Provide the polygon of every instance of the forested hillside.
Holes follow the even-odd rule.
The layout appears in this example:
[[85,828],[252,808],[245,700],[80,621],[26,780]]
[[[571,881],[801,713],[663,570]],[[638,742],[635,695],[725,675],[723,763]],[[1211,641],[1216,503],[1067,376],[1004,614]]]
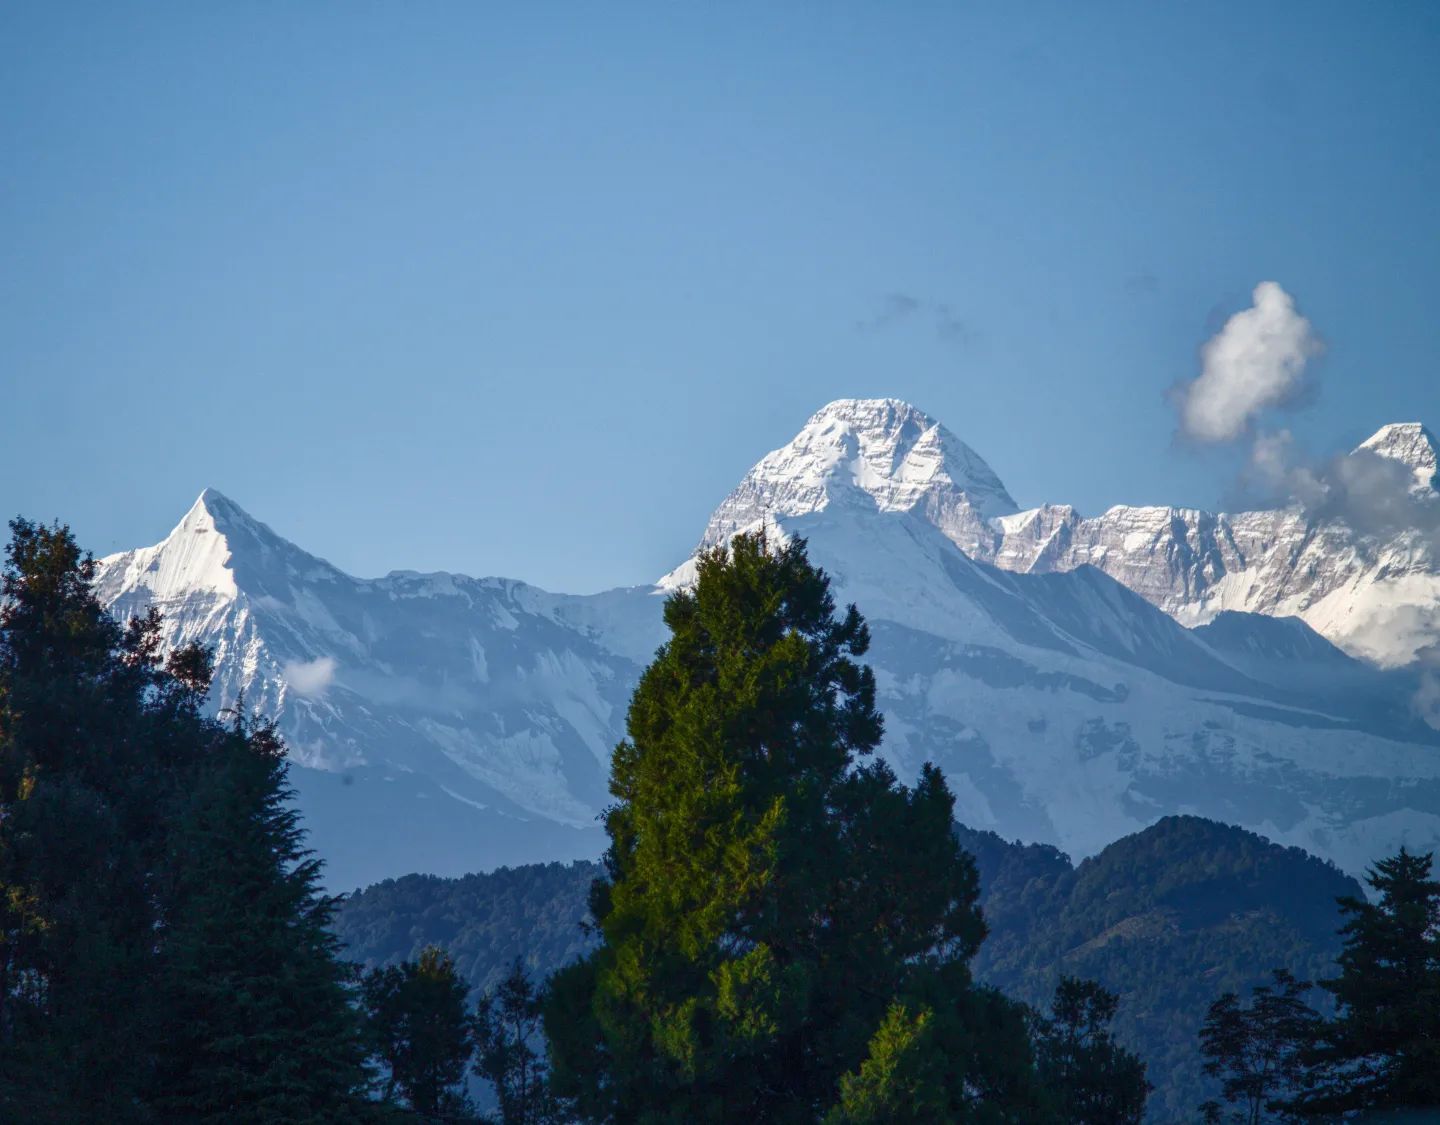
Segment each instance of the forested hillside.
[[[1120,996],[1116,1036],[1146,1059],[1155,1089],[1150,1102],[1153,1121],[1189,1120],[1206,1089],[1195,1044],[1207,1007],[1221,991],[1244,989],[1262,980],[1271,966],[1284,966],[1306,980],[1329,972],[1337,949],[1335,897],[1361,893],[1353,879],[1299,849],[1279,847],[1250,832],[1196,817],[1168,817],[1075,866],[1055,848],[1004,841],[994,834],[956,827],[981,872],[981,899],[990,931],[974,963],[980,978],[1031,1004],[1042,1005],[1063,973],[1096,980]],[[478,990],[493,987],[517,956],[537,975],[553,971],[590,947],[581,923],[595,863],[531,865],[452,879],[411,876],[370,886],[343,903],[334,925],[351,958],[373,967],[415,958],[429,944],[450,951],[461,974]]]
[[1150,1102],[1153,1120],[1190,1120],[1204,1086],[1194,1042],[1210,1002],[1221,992],[1244,989],[1264,978],[1271,966],[1284,966],[1304,980],[1330,974],[1339,947],[1336,896],[1360,894],[1356,881],[1299,849],[1282,848],[1244,830],[1194,817],[1168,817],[1073,867],[1052,849],[1007,844],[990,834],[961,831],[982,872],[982,902],[992,931],[976,958],[977,974],[1017,998],[1039,1005],[1050,993],[1061,973],[1096,980],[1122,998],[1116,1020],[1117,1037],[1145,1057],[1155,1089]]
[[455,878],[413,875],[378,883],[346,899],[334,925],[351,958],[371,968],[395,965],[417,958],[427,946],[442,946],[454,960],[457,970],[476,990],[487,990],[496,985],[518,958],[533,977],[542,978],[590,948],[591,941],[581,927],[589,886],[599,871],[598,864],[583,862],[529,865]]

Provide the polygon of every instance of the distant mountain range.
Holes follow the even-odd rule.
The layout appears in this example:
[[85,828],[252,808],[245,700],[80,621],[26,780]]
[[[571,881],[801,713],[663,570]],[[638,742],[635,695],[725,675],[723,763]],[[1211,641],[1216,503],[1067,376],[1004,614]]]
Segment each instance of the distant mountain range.
[[[869,619],[887,732],[881,752],[907,777],[930,759],[947,771],[962,822],[1085,855],[1172,812],[1228,821],[1332,859],[1351,872],[1402,841],[1425,847],[1440,839],[1440,735],[1420,719],[1414,702],[1422,673],[1410,658],[1440,637],[1440,574],[1425,536],[1401,531],[1383,540],[1289,509],[1228,517],[1178,509],[1116,509],[1091,520],[1059,507],[1019,513],[1001,481],[970,448],[923,412],[896,400],[843,400],[823,408],[788,445],[762,458],[712,516],[699,545],[711,546],[748,527],[808,539],[812,556]],[[338,889],[416,870],[442,874],[598,854],[609,752],[623,735],[626,700],[663,634],[663,596],[690,579],[691,561],[654,583],[590,596],[555,595],[513,580],[405,572],[358,580],[286,541],[214,490],[206,490],[164,543],[103,559],[98,590],[118,615],[158,605],[171,643],[200,640],[217,650],[217,706],[245,702],[277,716],[290,742],[301,806]],[[1423,427],[1388,426],[1366,444],[1365,456],[1398,459],[1414,472],[1417,496],[1434,496],[1435,444]]]

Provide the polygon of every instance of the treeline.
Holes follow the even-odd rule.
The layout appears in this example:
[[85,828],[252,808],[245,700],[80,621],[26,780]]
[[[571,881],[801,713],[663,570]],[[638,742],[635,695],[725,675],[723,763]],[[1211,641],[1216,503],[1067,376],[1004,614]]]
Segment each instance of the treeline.
[[[1274,971],[1272,982],[1252,988],[1248,1004],[1229,991],[1214,1002],[1200,1034],[1207,1073],[1222,1080],[1222,1096],[1201,1106],[1205,1123],[1336,1121],[1362,1114],[1379,1121],[1385,1113],[1428,1111],[1421,1119],[1440,1120],[1440,882],[1432,877],[1433,855],[1415,855],[1402,848],[1398,854],[1377,863],[1367,876],[1374,899],[1341,898],[1344,943],[1335,974],[1310,985],[1282,969]],[[1306,997],[1314,989],[1330,1003],[1318,1010]]]
[[90,589],[95,569],[65,529],[14,521],[6,559],[0,613],[0,1120],[20,1122],[361,1121],[375,1108],[351,977],[329,928],[334,902],[318,892],[319,862],[306,852],[296,814],[288,804],[282,743],[271,726],[237,711],[216,720],[204,712],[211,671],[209,654],[192,647],[161,655],[159,618],[154,613],[119,626],[104,613]]
[[[487,1084],[503,1125],[754,1121],[838,1125],[918,1122],[1138,1123],[1150,1088],[1143,1064],[1112,1033],[1122,1002],[1095,981],[1063,973],[1034,1008],[976,980],[975,965],[987,938],[976,861],[952,829],[953,799],[937,769],[907,788],[872,753],[882,734],[863,621],[853,607],[837,617],[826,576],[809,564],[803,545],[743,536],[700,560],[697,584],[666,602],[669,639],[640,681],[611,771],[610,847],[589,892],[590,948],[543,982],[517,964],[471,1005],[463,973],[440,947],[363,974],[343,960],[331,928],[336,901],[323,895],[286,787],[283,747],[272,726],[244,711],[208,716],[209,655],[192,647],[162,655],[156,616],[116,625],[92,595],[93,567],[65,529],[13,522],[0,610],[0,1120],[48,1122],[478,1120],[471,1080]],[[1235,1111],[1317,1116],[1363,1106],[1434,1105],[1438,901],[1426,858],[1404,856],[1377,871],[1378,904],[1352,900],[1331,1011],[1304,1009],[1293,977],[1248,1002],[1222,996],[1206,1025],[1203,1056],[1232,1101],[1204,1108],[1213,1121]],[[1043,910],[1047,884],[1033,880],[995,909]]]
[[[1341,947],[1335,899],[1361,895],[1360,885],[1331,865],[1295,848],[1282,847],[1240,828],[1188,816],[1166,817],[1075,866],[1055,848],[1007,842],[993,833],[955,827],[960,844],[975,858],[987,935],[973,963],[976,979],[1022,1001],[1043,1008],[1064,975],[1092,979],[1122,998],[1112,1026],[1117,1040],[1144,1060],[1153,1089],[1147,1105],[1149,1121],[1193,1121],[1199,1104],[1219,1092],[1218,1083],[1205,1076],[1196,1038],[1217,993],[1246,993],[1274,964],[1305,980],[1333,973]],[[536,865],[453,878],[409,876],[372,885],[344,901],[333,924],[349,955],[370,966],[399,965],[432,944],[444,946],[472,991],[482,993],[500,983],[518,957],[537,981],[591,950],[596,939],[581,926],[588,913],[588,887],[602,870],[594,863]]]

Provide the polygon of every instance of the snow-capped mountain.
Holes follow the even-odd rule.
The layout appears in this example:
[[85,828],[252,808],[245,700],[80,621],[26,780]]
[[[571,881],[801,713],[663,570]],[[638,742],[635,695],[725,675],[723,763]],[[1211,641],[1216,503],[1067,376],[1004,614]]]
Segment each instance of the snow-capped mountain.
[[974,451],[925,414],[899,400],[839,400],[816,413],[793,440],[757,463],[712,515],[700,545],[718,545],[767,514],[794,516],[848,507],[885,512],[916,511],[969,554],[987,551],[994,536],[994,519],[1016,513],[1016,505],[995,473]]
[[1086,564],[1098,567],[1184,624],[1195,626],[1229,610],[1298,617],[1348,653],[1386,668],[1405,665],[1440,638],[1440,498],[1436,490],[1437,442],[1425,427],[1411,423],[1386,425],[1352,452],[1351,459],[1380,458],[1410,470],[1417,513],[1427,514],[1427,527],[1355,528],[1342,517],[1314,518],[1299,506],[1226,515],[1181,508],[1118,506],[1096,517],[1084,518],[1067,505],[1049,505],[993,520],[991,539],[955,538],[970,553],[1006,569],[1028,573],[1067,570]]
[[[606,798],[608,763],[639,668],[660,639],[659,602],[645,589],[582,599],[551,595],[519,582],[400,571],[372,581],[353,578],[281,538],[213,489],[207,489],[162,544],[103,559],[97,592],[121,617],[154,604],[163,612],[168,643],[200,641],[216,650],[216,705],[232,707],[243,692],[246,706],[280,718],[297,769],[292,772],[319,848],[328,856],[336,885],[407,870],[430,856],[433,869],[455,872],[498,863],[592,856],[601,844],[594,817]],[[617,618],[602,644],[595,630]]]
[[[899,401],[843,401],[826,406],[787,446],[764,457],[713,514],[701,547],[763,523],[777,535],[806,537],[812,557],[833,575],[840,600],[855,601],[872,624],[872,652],[888,727],[882,752],[905,777],[934,760],[948,773],[963,822],[1086,854],[1169,813],[1190,812],[1231,822],[1332,858],[1352,872],[1402,839],[1423,847],[1440,839],[1440,737],[1412,714],[1409,673],[1380,671],[1349,658],[1299,621],[1228,612],[1192,631],[1101,570],[1072,558],[1014,573],[987,563],[1034,513],[1022,513],[982,459],[927,415]],[[336,886],[413,870],[448,873],[597,851],[608,753],[623,734],[625,699],[662,635],[662,595],[694,574],[688,562],[657,583],[583,598],[552,594],[509,580],[400,573],[356,580],[289,543],[210,490],[162,544],[102,560],[101,596],[121,614],[157,603],[172,641],[201,640],[217,647],[217,702],[229,706],[238,695],[280,717],[294,754],[300,799]]]

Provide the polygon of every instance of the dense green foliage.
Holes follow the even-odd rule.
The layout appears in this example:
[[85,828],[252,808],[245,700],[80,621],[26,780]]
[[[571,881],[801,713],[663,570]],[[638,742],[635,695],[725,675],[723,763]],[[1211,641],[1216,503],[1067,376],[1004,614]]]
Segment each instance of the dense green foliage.
[[1304,1117],[1326,1119],[1340,1112],[1422,1110],[1440,1116],[1440,882],[1434,878],[1432,854],[1413,854],[1402,848],[1398,855],[1379,861],[1367,876],[1375,900],[1349,896],[1339,900],[1345,919],[1338,974],[1317,982],[1335,1000],[1335,1017],[1314,1024],[1303,1055],[1308,1071],[1291,1106]]
[[48,1122],[235,1121],[309,1122],[353,1120],[365,1109],[357,1024],[329,928],[331,903],[316,893],[317,865],[303,854],[295,813],[287,806],[282,748],[269,726],[218,722],[202,713],[211,668],[205,653],[185,648],[162,660],[156,615],[118,626],[105,615],[92,593],[93,566],[65,529],[14,521],[4,575],[0,627],[0,1120]]
[[1020,1009],[973,987],[968,966],[984,935],[974,864],[950,833],[953,800],[939,772],[927,767],[912,790],[870,755],[882,735],[872,672],[856,660],[868,649],[868,630],[854,606],[837,618],[826,575],[810,565],[800,540],[772,549],[762,535],[743,535],[699,558],[696,584],[669,597],[664,612],[671,636],[641,677],[627,717],[629,737],[613,755],[604,872],[590,899],[601,944],[554,980],[544,1016],[556,1088],[589,1120],[646,1123],[723,1121],[812,1122],[834,1104],[841,1079],[888,1049],[889,1014],[898,1003],[924,1026],[905,1049],[932,1061],[903,1071],[924,1074],[934,1121],[1037,1120],[1037,1089]]
[[426,1119],[466,1119],[471,1107],[462,1086],[473,1046],[472,1025],[466,1009],[466,986],[456,973],[452,960],[441,950],[432,946],[422,951],[418,960],[370,971],[365,977],[362,986],[369,1049],[381,1067],[387,1100],[398,1098]]
[[[147,1049],[160,1035],[151,934],[168,909],[167,888],[155,872],[172,848],[172,827],[190,773],[209,734],[196,717],[196,684],[160,666],[154,619],[120,630],[89,595],[93,567],[65,530],[15,521],[7,556],[0,613],[0,1118],[13,1120],[136,1119],[135,1105],[151,1086]],[[192,654],[183,654],[176,666],[190,667]]]
[[[1113,1025],[1115,1039],[1147,1062],[1152,1120],[1191,1121],[1198,1102],[1218,1094],[1218,1083],[1204,1077],[1196,1036],[1210,1004],[1221,991],[1241,992],[1268,979],[1268,967],[1279,964],[1308,979],[1329,974],[1340,947],[1335,897],[1358,894],[1358,884],[1322,861],[1233,827],[1175,816],[1117,842],[1077,868],[1055,848],[1007,842],[992,833],[955,829],[979,867],[982,905],[989,932],[974,961],[976,976],[1043,1008],[1063,975],[1090,977],[1121,998]],[[552,960],[537,959],[529,968],[542,976],[567,963],[589,942],[578,922],[587,913],[586,890],[597,865],[520,868],[455,880],[425,878],[388,881],[360,892],[342,905],[335,924],[352,957],[374,964],[400,959],[451,933],[475,957],[466,971],[473,985],[494,984],[527,937],[505,917],[512,909],[535,921],[535,949],[568,951]],[[487,947],[506,950],[493,960],[478,954]]]
[[1337,974],[1317,982],[1333,999],[1334,1013],[1328,1017],[1313,1009],[1304,998],[1312,986],[1276,969],[1274,987],[1256,987],[1250,1005],[1241,1005],[1233,992],[1214,1001],[1200,1036],[1207,1071],[1225,1078],[1222,1097],[1240,1108],[1227,1114],[1217,1100],[1202,1107],[1207,1122],[1332,1121],[1359,1116],[1396,1121],[1414,1114],[1427,1121],[1440,1117],[1440,882],[1432,877],[1433,855],[1416,855],[1402,848],[1398,855],[1379,861],[1366,877],[1374,893],[1371,901],[1348,895],[1337,900],[1344,919]]
[[298,816],[288,801],[282,743],[268,725],[247,726],[238,718],[213,748],[208,768],[199,775],[180,821],[182,846],[174,857],[176,905],[160,958],[159,998],[171,1030],[162,1043],[155,1105],[163,1121],[223,1121],[242,1113],[267,1121],[340,1121],[352,1118],[367,1083],[364,1054],[336,941],[329,928],[334,903],[318,892],[319,862],[304,851]]

